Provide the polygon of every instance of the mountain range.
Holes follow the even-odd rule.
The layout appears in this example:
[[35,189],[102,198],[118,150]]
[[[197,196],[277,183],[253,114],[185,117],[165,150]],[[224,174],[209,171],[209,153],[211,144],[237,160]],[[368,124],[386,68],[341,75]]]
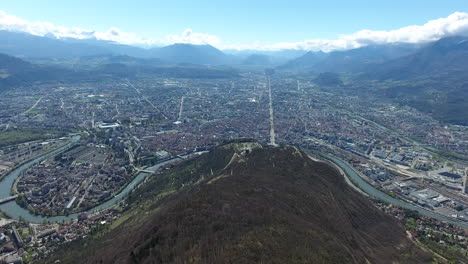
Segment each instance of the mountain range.
[[[149,73],[169,77],[198,78],[231,78],[239,75],[234,68],[250,70],[262,70],[266,68],[274,68],[280,72],[296,72],[314,76],[324,73],[316,84],[325,83],[328,90],[336,86],[349,91],[371,94],[377,97],[414,107],[444,122],[468,125],[468,75],[465,70],[468,66],[468,37],[454,36],[423,44],[401,44],[371,45],[355,49],[329,52],[320,52],[292,50],[270,51],[222,51],[210,45],[177,44],[147,49],[93,39],[62,39],[34,36],[30,34],[6,31],[0,31],[0,53],[6,54],[0,57],[0,90],[15,86],[36,81],[59,80],[77,80],[112,74],[116,77],[127,77],[140,73]],[[342,80],[332,80],[333,86],[328,81],[329,73],[347,74],[348,84],[342,85]],[[24,60],[19,60],[6,55],[14,56]]]
[[[279,69],[289,71],[306,71],[317,75],[316,84],[323,85],[329,89],[337,86],[345,92],[352,92],[358,95],[362,93],[403,105],[408,105],[431,115],[440,121],[462,125],[468,125],[468,74],[466,70],[468,66],[468,37],[455,36],[441,39],[437,41],[423,45],[400,44],[396,45],[375,45],[344,51],[331,52],[325,55],[317,52],[310,52],[283,65]],[[341,81],[336,79],[337,74],[347,74],[348,84],[343,86]]]
[[215,68],[202,65],[179,65],[167,66],[159,59],[147,59],[132,57],[124,55],[99,55],[83,57],[75,61],[71,65],[35,63],[30,63],[21,59],[0,53],[0,92],[19,87],[29,89],[33,83],[40,82],[52,82],[63,81],[68,82],[101,80],[105,78],[126,78],[135,76],[137,74],[151,74],[156,76],[174,78],[231,78],[238,77],[238,71],[230,67],[221,67]]
[[463,72],[468,66],[468,37],[448,37],[435,42],[428,45],[407,56],[403,56],[385,61],[376,67],[372,67],[372,69],[367,69],[367,74],[379,79],[404,79],[426,75],[444,75],[448,73],[456,73]]
[[280,68],[291,69],[303,68],[312,70],[318,72],[327,72],[331,71],[338,72],[357,72],[365,70],[367,66],[385,62],[394,59],[414,53],[422,45],[416,44],[387,44],[383,45],[371,45],[364,47],[349,50],[326,53],[320,52],[309,52],[306,54],[290,61]]
[[[127,56],[142,59],[160,59],[162,64],[191,64],[214,65],[238,65],[243,63],[249,55],[255,55],[259,52],[246,51],[248,52],[236,52],[236,55],[224,53],[210,45],[197,45],[178,43],[163,47],[154,47],[148,49],[126,45],[119,44],[114,42],[91,39],[79,39],[67,38],[59,39],[46,36],[37,36],[21,32],[0,31],[0,53],[2,53],[28,60],[40,61],[72,60],[108,56]],[[263,59],[257,60],[254,57],[248,60],[247,64],[263,65],[265,63],[269,65],[273,62],[283,62],[297,55],[303,53],[282,51],[282,52],[266,54],[259,54],[259,56],[268,57],[267,61]]]
[[146,49],[133,46],[119,44],[114,42],[92,39],[77,39],[67,38],[59,39],[46,36],[37,36],[20,32],[0,31],[0,53],[32,61],[43,60],[84,60],[88,58],[110,56],[125,56],[148,60],[159,60],[159,64],[242,65],[275,65],[282,69],[306,69],[318,72],[368,72],[374,70],[381,78],[385,78],[385,70],[391,78],[392,71],[408,71],[417,74],[438,70],[444,68],[463,67],[467,48],[466,37],[448,37],[432,43],[422,44],[407,44],[397,43],[393,44],[371,45],[354,49],[326,53],[322,52],[309,52],[297,50],[263,51],[222,51],[210,45],[195,45],[178,43],[163,47],[157,47]]
[[468,79],[468,74],[466,70],[468,66],[468,37],[449,37],[437,41],[417,50],[415,53],[368,67],[365,72],[360,75],[359,79],[370,80],[379,85],[377,90],[360,87],[361,91],[374,94],[388,98],[398,103],[408,105],[427,113],[444,122],[462,125],[468,125]]

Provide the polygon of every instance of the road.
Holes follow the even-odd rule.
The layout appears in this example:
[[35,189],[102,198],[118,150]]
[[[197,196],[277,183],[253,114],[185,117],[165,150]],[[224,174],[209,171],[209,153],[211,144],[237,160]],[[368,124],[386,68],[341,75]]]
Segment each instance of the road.
[[16,115],[17,116],[13,116],[13,118],[17,117],[18,116],[27,114],[28,112],[33,110],[40,102],[43,98],[43,96],[41,96],[29,109],[21,113]]
[[270,79],[268,75],[267,78],[267,84],[269,96],[269,106],[270,120],[269,118],[270,124],[270,142],[269,144],[273,146],[277,146],[275,139],[276,135],[275,136],[274,123],[274,113],[273,109],[272,96],[271,90]]
[[[75,208],[79,208],[81,204],[84,200],[87,195],[88,195],[89,191],[93,185],[95,180],[100,174],[99,171],[98,173],[93,175],[92,179],[88,182],[88,186],[85,187],[85,191],[81,198],[80,199],[78,203],[75,207]],[[109,155],[107,155],[102,166],[103,167],[105,167],[109,160]],[[78,194],[79,193],[75,194],[78,195]]]
[[184,99],[184,95],[183,97],[182,95],[180,103],[180,107],[178,116],[178,120],[176,120],[181,122],[183,110]]
[[388,128],[374,121],[368,119],[352,112],[339,106],[335,104],[329,104],[329,105],[333,107],[337,110],[342,112],[342,113],[346,114],[350,117],[358,120],[362,120],[367,122],[375,128],[379,129],[388,133],[411,145],[419,147],[423,149],[429,153],[439,157],[441,157],[447,160],[459,163],[468,166],[468,161],[446,155],[439,152],[437,148],[430,146],[432,145],[425,144],[413,139],[407,137],[394,130]]
[[138,94],[141,95],[142,99],[144,100],[160,113],[166,120],[168,119],[167,116],[162,113],[148,98],[142,94],[140,90],[139,90],[127,79],[126,78],[127,83],[134,89],[135,89]]
[[43,98],[43,96],[42,96],[33,104],[35,105],[31,106],[32,107],[23,113],[23,114],[27,114],[26,113],[33,110],[40,102]]
[[115,115],[111,118],[114,119],[120,115],[120,114],[117,103],[115,105],[116,115]]

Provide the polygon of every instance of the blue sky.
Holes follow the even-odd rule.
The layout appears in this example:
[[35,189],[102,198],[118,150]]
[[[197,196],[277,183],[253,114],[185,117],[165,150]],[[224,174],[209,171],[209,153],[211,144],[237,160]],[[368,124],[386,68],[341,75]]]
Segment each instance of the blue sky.
[[468,12],[468,2],[464,0],[431,1],[413,0],[372,1],[368,0],[356,1],[292,1],[239,0],[223,1],[203,0],[191,1],[168,0],[164,1],[152,0],[115,1],[103,0],[81,0],[77,1],[59,0],[34,1],[18,0],[3,0],[0,9],[7,14],[31,22],[46,22],[69,28],[75,27],[104,32],[113,26],[124,32],[133,33],[142,38],[149,39],[160,39],[173,34],[180,34],[186,29],[216,37],[222,41],[223,45],[247,45],[257,42],[267,45],[282,42],[298,42],[310,39],[335,39],[364,29],[377,30],[393,30],[412,25],[422,25],[431,20],[447,17],[457,11]]

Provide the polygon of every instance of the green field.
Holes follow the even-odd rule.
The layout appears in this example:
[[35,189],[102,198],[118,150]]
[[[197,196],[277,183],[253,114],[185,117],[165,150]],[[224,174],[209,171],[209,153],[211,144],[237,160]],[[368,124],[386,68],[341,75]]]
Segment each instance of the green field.
[[65,131],[61,131],[44,129],[39,129],[33,128],[35,129],[25,129],[11,130],[4,132],[0,132],[0,147],[2,147],[30,141],[47,139],[60,137],[65,135],[66,133]]

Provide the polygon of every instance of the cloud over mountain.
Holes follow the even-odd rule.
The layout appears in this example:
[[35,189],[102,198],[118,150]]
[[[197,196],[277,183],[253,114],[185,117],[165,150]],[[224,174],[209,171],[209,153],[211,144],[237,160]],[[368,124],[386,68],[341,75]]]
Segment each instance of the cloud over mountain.
[[46,22],[30,22],[12,15],[0,10],[0,30],[19,31],[41,36],[48,35],[52,35],[58,38],[75,38],[80,39],[95,38],[101,40],[105,40],[132,45],[167,45],[175,43],[208,44],[224,49],[282,50],[287,49],[322,51],[344,50],[361,47],[371,44],[406,43],[422,43],[437,40],[444,37],[459,35],[468,35],[468,13],[460,12],[456,12],[446,17],[429,21],[423,25],[413,25],[393,30],[386,31],[372,30],[367,29],[358,31],[352,34],[339,36],[337,39],[312,39],[299,42],[283,42],[269,45],[258,42],[242,45],[230,45],[222,42],[220,38],[213,35],[193,32],[191,29],[187,29],[180,34],[169,35],[159,39],[146,39],[130,32],[124,32],[117,28],[113,27],[106,31],[102,32],[74,27],[70,28],[59,26]]
[[166,43],[164,44],[183,43],[187,43],[201,45],[205,44],[209,44],[215,46],[219,46],[217,45],[221,44],[221,40],[217,37],[212,35],[200,33],[195,33],[190,29],[186,29],[186,30],[181,33],[183,34],[177,35],[170,35],[165,37],[161,42]]
[[17,31],[24,32],[39,36],[51,35],[57,38],[71,38],[82,39],[95,38],[99,40],[104,40],[111,41],[123,44],[134,45],[167,45],[175,43],[206,44],[217,45],[221,42],[216,36],[200,33],[194,33],[191,29],[187,29],[183,32],[181,34],[169,35],[161,39],[154,40],[150,39],[146,39],[129,32],[125,32],[116,27],[112,27],[104,32],[99,32],[92,30],[83,29],[78,27],[66,28],[68,27],[59,26],[46,22],[30,22],[9,14],[0,10],[0,30]]
[[319,50],[326,51],[351,49],[374,44],[405,43],[421,43],[433,41],[446,37],[458,35],[468,35],[468,13],[456,12],[447,17],[429,21],[423,25],[413,25],[394,30],[387,31],[361,30],[349,35],[343,35],[338,38],[333,40],[323,39],[317,39],[307,40],[300,42],[287,42],[264,46],[262,46],[266,49],[276,50],[287,49]]

